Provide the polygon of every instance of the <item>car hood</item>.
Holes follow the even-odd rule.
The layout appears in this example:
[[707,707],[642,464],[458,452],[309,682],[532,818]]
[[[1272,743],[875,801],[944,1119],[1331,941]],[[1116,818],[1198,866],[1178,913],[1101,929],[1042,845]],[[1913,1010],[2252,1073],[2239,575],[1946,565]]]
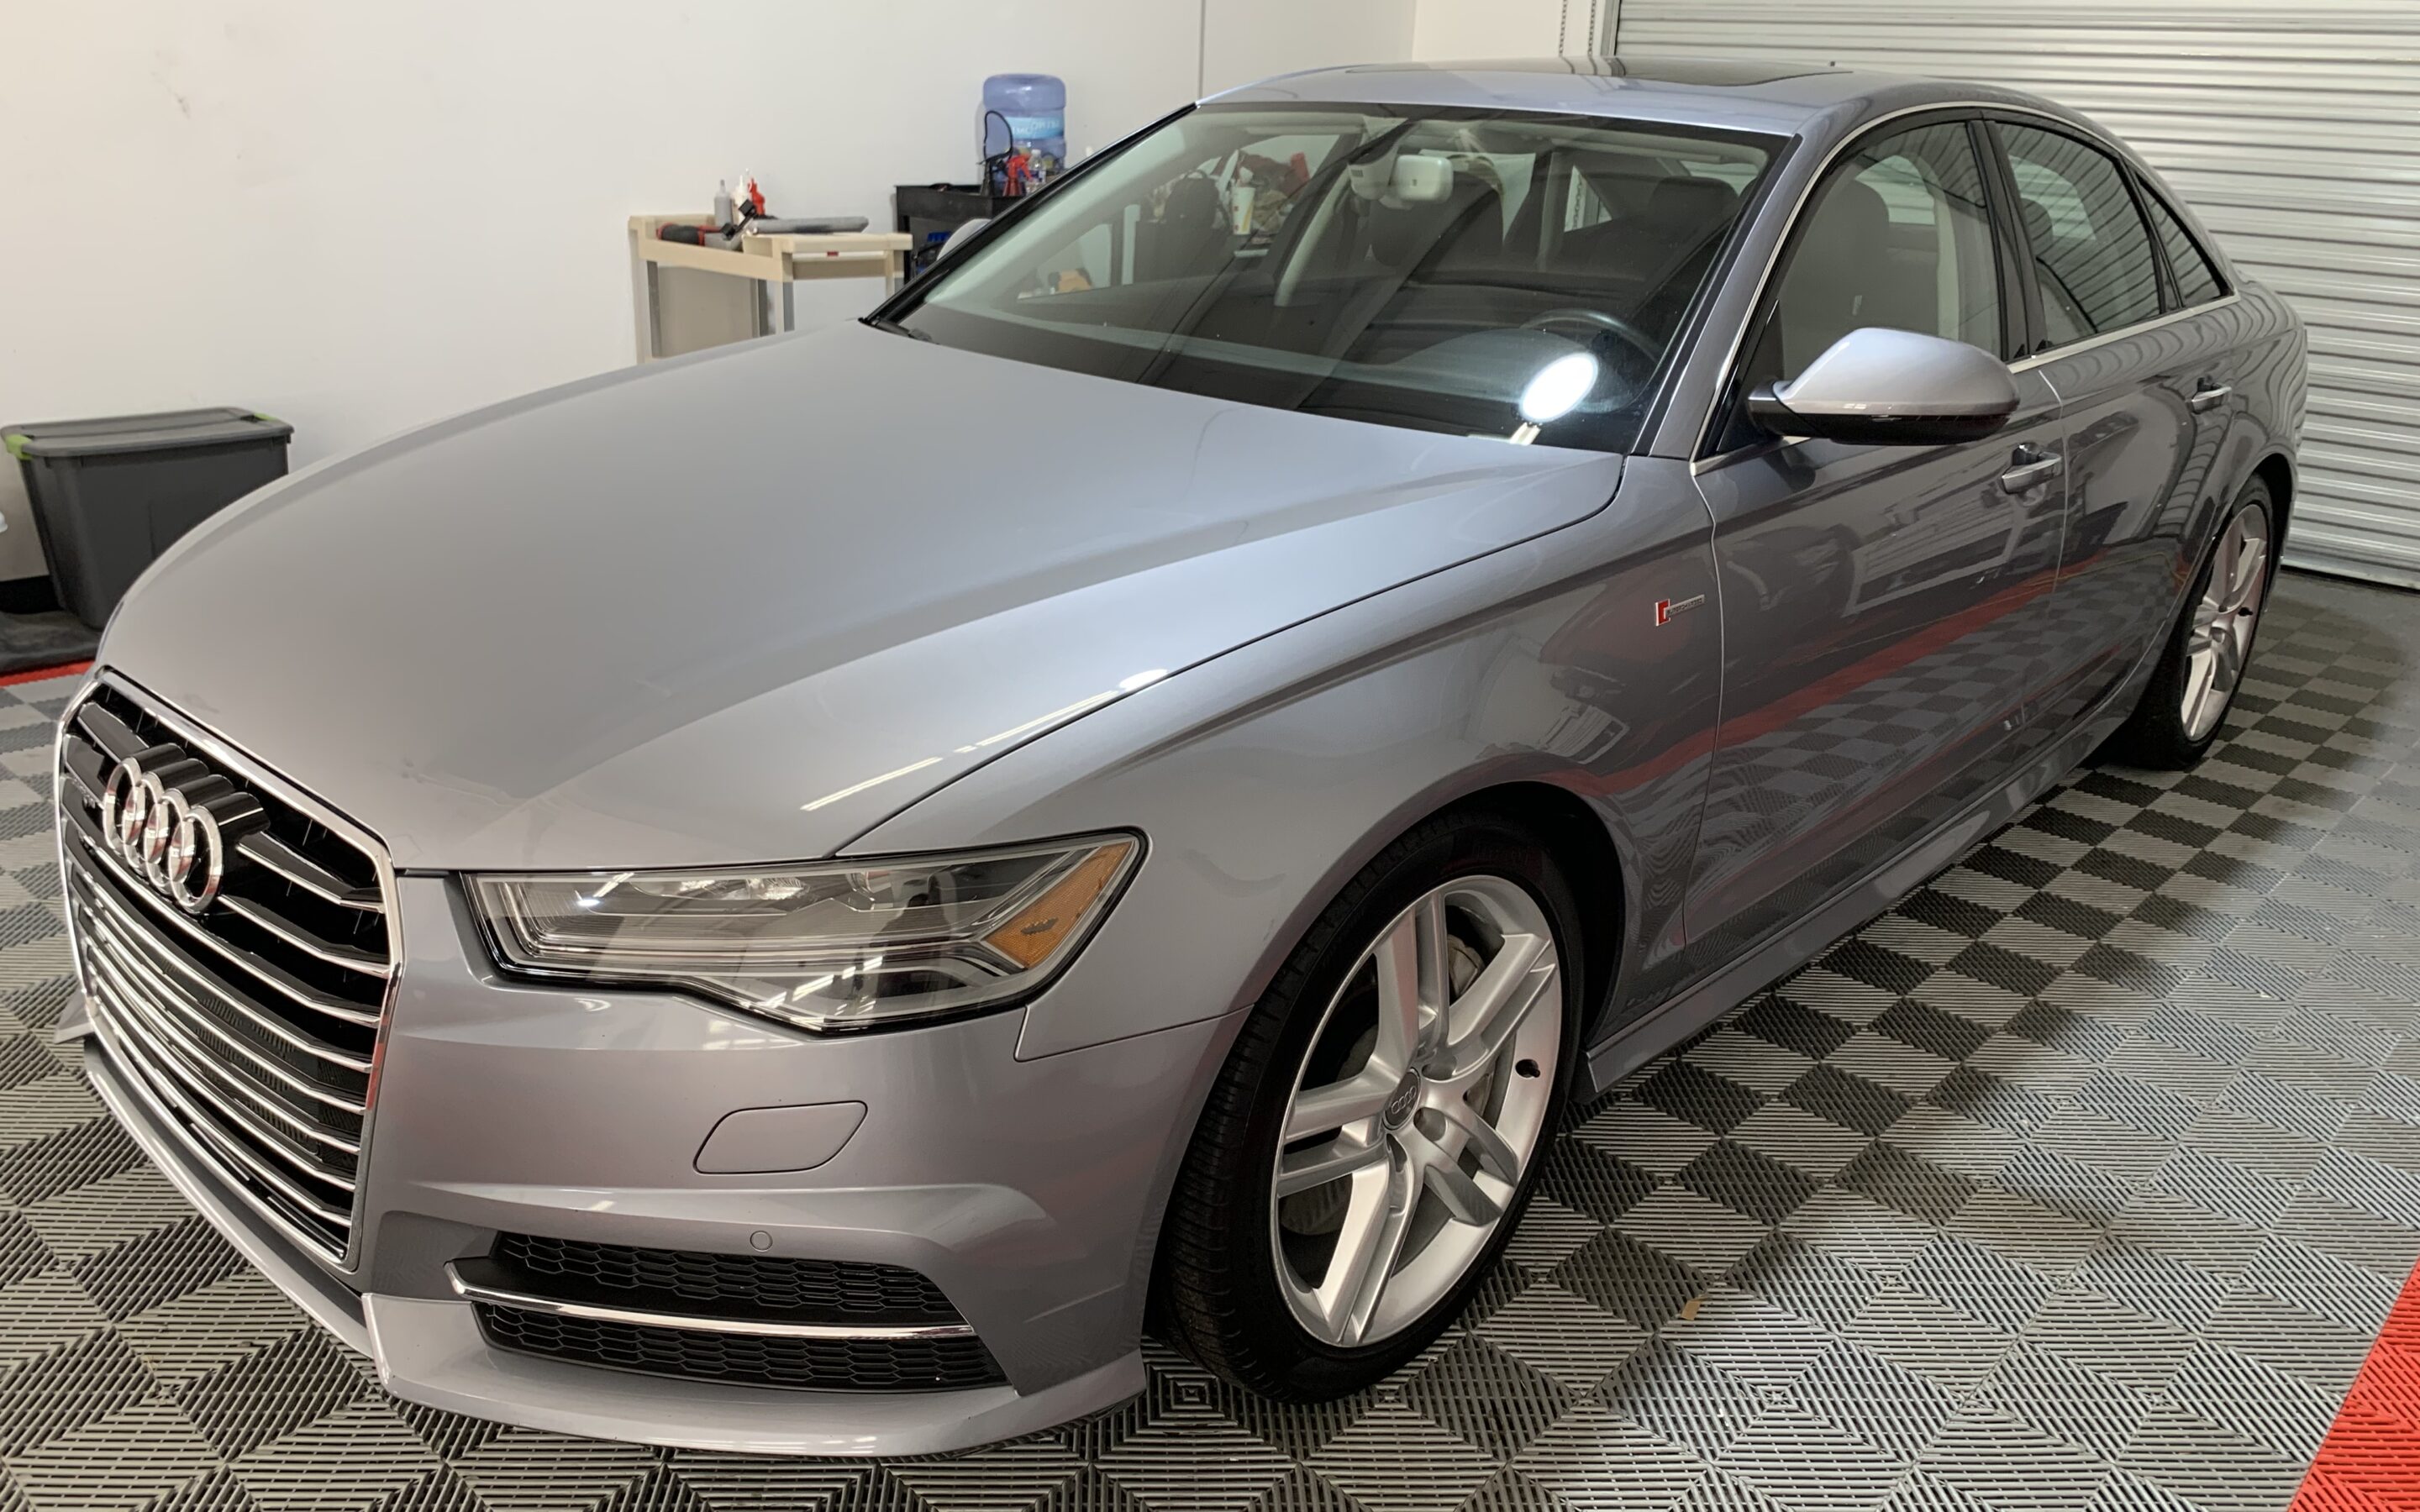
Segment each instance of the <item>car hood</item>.
[[466,415],[294,475],[188,535],[128,595],[103,641],[103,661],[379,834],[403,869],[629,868],[817,857],[985,760],[1203,659],[1359,597],[1584,517],[1608,502],[1621,469],[1615,456],[1436,435],[1212,400],[952,350],[853,325],[610,375]]

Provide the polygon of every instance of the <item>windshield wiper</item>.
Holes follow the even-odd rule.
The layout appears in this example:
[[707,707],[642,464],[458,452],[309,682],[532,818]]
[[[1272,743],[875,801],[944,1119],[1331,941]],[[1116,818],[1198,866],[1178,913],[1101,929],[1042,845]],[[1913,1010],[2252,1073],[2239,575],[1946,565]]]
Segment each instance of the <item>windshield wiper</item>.
[[876,315],[861,317],[861,323],[877,330],[930,343],[936,339],[928,332],[908,327],[899,321]]

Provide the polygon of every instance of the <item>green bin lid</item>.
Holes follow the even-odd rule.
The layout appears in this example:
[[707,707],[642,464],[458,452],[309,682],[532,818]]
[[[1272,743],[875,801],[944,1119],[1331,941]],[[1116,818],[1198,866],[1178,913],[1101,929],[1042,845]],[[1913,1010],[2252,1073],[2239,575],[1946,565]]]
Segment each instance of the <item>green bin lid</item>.
[[8,426],[0,429],[9,454],[15,457],[67,458],[172,449],[282,440],[291,436],[291,424],[243,408],[216,408]]

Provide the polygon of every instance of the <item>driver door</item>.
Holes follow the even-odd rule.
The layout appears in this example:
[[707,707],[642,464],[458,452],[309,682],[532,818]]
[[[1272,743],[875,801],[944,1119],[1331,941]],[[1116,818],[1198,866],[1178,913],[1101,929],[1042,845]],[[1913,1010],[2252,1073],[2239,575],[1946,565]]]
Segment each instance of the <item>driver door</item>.
[[[1741,414],[1697,478],[1714,522],[1724,644],[1723,710],[1687,905],[1691,953],[1711,968],[1807,913],[1908,847],[2011,772],[2022,749],[2021,724],[2041,665],[2030,649],[2056,578],[2065,497],[2056,397],[2036,373],[2017,376],[2022,408],[2004,429],[1981,442],[1947,446],[1859,445],[1761,434]],[[1937,117],[1884,134],[1843,156],[1812,195],[1750,337],[1739,389],[1793,377],[1849,331],[1878,325],[1964,341],[2009,358],[2023,337],[2012,260],[1993,218],[1974,124]]]

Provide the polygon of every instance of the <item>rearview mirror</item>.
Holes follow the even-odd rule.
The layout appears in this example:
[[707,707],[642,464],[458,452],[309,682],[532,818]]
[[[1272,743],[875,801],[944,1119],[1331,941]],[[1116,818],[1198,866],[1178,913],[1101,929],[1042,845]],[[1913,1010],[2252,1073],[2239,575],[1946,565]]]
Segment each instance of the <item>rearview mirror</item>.
[[1777,434],[1862,444],[1942,445],[1982,440],[2001,428],[2019,406],[2013,376],[2005,363],[1976,347],[1940,337],[1882,328],[1862,328],[1840,338],[1792,382],[1759,387],[1747,399],[1750,417]]
[[1347,183],[1355,196],[1364,201],[1385,200],[1396,206],[1438,203],[1450,197],[1455,182],[1455,171],[1450,159],[1420,153],[1398,153],[1391,150],[1375,158],[1350,163],[1345,170]]
[[1449,159],[1404,153],[1396,159],[1388,184],[1388,197],[1403,204],[1424,204],[1443,202],[1451,194],[1455,177],[1453,165]]

